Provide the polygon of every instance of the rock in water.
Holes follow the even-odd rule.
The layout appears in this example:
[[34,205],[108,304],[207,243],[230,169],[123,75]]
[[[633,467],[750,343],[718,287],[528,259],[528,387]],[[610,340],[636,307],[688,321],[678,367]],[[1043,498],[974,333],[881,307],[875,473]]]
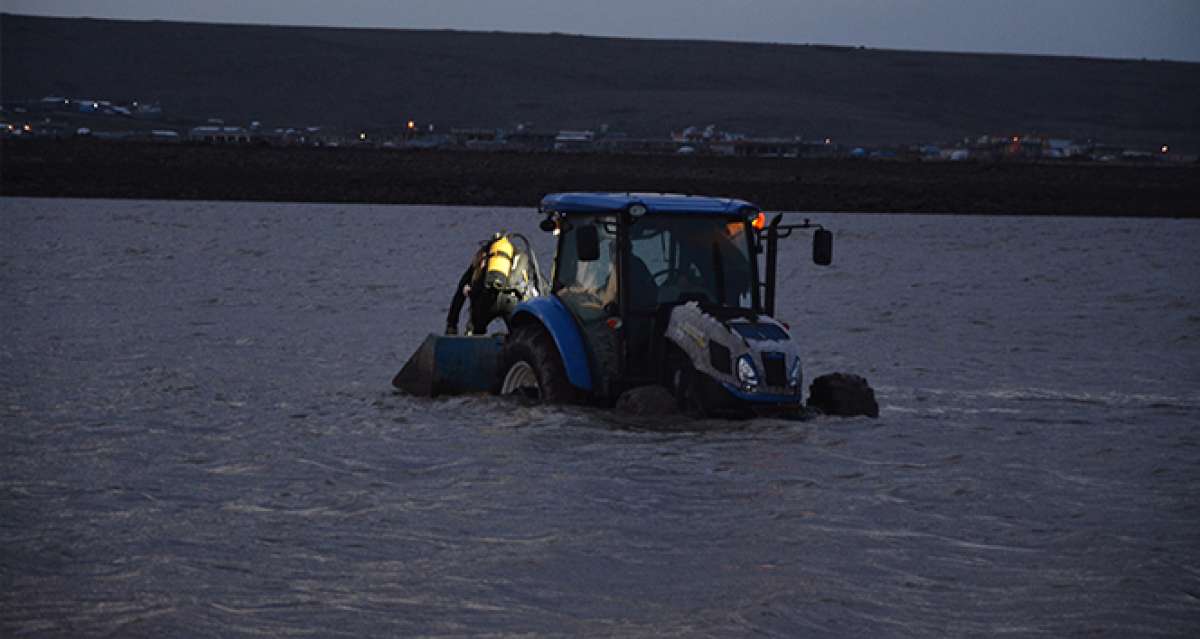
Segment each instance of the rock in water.
[[880,413],[873,390],[864,377],[846,373],[832,373],[815,378],[810,386],[810,395],[806,406],[830,415],[847,416],[865,415],[876,419]]
[[654,385],[634,388],[620,394],[615,406],[618,411],[639,416],[663,416],[677,413],[677,404],[673,395],[663,386]]

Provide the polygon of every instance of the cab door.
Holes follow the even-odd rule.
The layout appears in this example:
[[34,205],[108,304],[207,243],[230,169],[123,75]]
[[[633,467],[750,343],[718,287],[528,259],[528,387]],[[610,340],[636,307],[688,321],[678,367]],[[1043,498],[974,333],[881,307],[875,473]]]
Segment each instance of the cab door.
[[578,323],[591,359],[597,389],[608,389],[619,374],[619,332],[609,325],[608,320],[618,316],[619,282],[616,269],[618,250],[615,218],[611,216],[589,215],[570,215],[562,226],[553,274],[553,292],[570,311]]

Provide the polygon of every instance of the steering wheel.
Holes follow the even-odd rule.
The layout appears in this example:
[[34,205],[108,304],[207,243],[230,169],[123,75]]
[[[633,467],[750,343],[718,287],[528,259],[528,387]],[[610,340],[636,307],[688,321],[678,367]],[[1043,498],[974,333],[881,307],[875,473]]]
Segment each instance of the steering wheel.
[[[661,286],[672,280],[677,278],[682,272],[677,268],[669,267],[652,274],[652,278],[657,286]],[[663,276],[663,281],[659,283],[658,279]]]

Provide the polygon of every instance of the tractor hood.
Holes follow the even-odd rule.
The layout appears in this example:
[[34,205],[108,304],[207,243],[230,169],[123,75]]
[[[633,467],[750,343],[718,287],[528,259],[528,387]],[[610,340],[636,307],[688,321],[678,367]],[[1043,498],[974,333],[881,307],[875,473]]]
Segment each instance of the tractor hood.
[[803,383],[799,346],[781,323],[768,316],[719,318],[692,301],[672,309],[665,336],[686,354],[697,371],[710,376],[738,398],[751,402],[779,404],[800,403]]

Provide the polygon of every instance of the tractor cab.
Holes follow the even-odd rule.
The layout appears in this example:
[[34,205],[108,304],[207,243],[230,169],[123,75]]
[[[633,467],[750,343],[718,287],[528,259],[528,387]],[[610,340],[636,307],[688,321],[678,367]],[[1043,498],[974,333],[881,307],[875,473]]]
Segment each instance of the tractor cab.
[[[627,388],[656,383],[662,378],[663,338],[673,308],[690,302],[719,316],[754,318],[762,313],[753,223],[759,211],[741,202],[677,196],[564,196],[543,201],[543,208],[558,235],[558,249],[552,276],[552,292],[573,315],[593,352],[593,371],[606,396],[614,397]],[[590,210],[598,205],[613,207],[617,210]]]

